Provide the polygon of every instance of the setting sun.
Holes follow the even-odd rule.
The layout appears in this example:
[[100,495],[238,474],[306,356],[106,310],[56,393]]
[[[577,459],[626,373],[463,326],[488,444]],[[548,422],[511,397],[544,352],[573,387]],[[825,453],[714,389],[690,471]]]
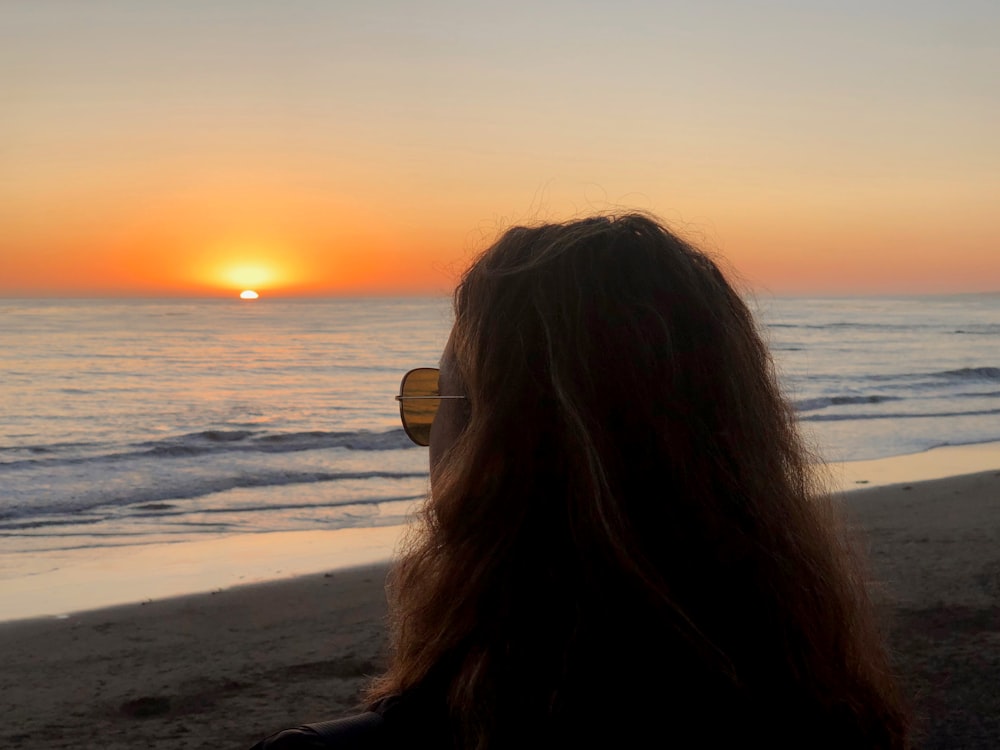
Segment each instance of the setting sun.
[[239,295],[244,299],[254,299],[261,293],[284,293],[300,284],[303,273],[303,265],[300,252],[282,242],[237,239],[213,243],[206,243],[197,251],[197,258],[190,264],[189,279],[200,286],[221,293]]
[[[834,4],[818,26],[811,10],[695,2],[626,4],[634,22],[621,26],[617,5],[596,3],[567,30],[561,13],[545,11],[525,25],[515,13],[497,19],[474,3],[454,14],[447,3],[308,3],[291,15],[282,3],[208,3],[88,3],[85,31],[55,20],[51,2],[9,3],[0,91],[30,92],[5,102],[0,190],[0,296],[225,297],[256,289],[265,299],[374,294],[447,295],[467,263],[509,226],[638,208],[659,216],[689,239],[724,256],[752,290],[786,294],[846,294],[994,291],[1000,278],[1000,225],[995,219],[1000,145],[988,123],[1000,120],[992,68],[998,48],[981,35],[1000,24],[1000,3],[937,3],[933,21],[901,2]],[[414,56],[411,44],[429,43],[428,29],[477,42],[475,55],[455,44]],[[390,8],[401,26],[383,29],[380,7]],[[596,46],[617,50],[608,57],[578,54]],[[594,86],[606,92],[605,106],[594,108]],[[579,64],[549,65],[550,55]]]

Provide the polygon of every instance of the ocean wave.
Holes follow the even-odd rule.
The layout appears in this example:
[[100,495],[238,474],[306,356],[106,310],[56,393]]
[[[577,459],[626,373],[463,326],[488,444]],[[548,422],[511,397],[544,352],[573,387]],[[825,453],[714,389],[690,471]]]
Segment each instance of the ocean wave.
[[827,323],[767,323],[765,328],[784,329],[817,330],[834,330],[838,331],[849,330],[872,330],[881,332],[900,331],[921,331],[930,330],[934,327],[930,325],[902,324],[872,323],[843,321],[838,321]]
[[800,412],[814,411],[833,406],[860,404],[871,404],[902,400],[903,397],[874,395],[864,395],[862,396],[839,396],[804,399],[793,403],[794,408]]
[[[912,397],[874,394],[866,395],[851,395],[809,398],[793,401],[792,404],[795,410],[800,413],[814,412],[836,406],[846,406],[883,403],[908,400],[918,400]],[[984,399],[1000,397],[1000,391],[964,391],[946,395],[948,399]],[[885,416],[895,416],[890,413]]]
[[[174,518],[192,515],[228,515],[253,514],[302,510],[319,510],[360,506],[376,506],[380,504],[394,502],[419,501],[424,495],[404,495],[400,496],[357,497],[336,502],[298,503],[279,502],[262,504],[212,507],[200,507],[195,510],[178,506],[170,506],[170,510],[130,514],[134,518],[150,519],[159,518]],[[89,530],[76,532],[60,533],[57,529],[61,527],[88,526],[105,522],[107,518],[100,516],[80,516],[76,518],[68,518],[63,514],[46,516],[25,517],[0,521],[0,537],[11,536],[20,536],[27,532],[43,529],[50,530],[46,536],[123,536],[131,534],[137,536],[149,536],[149,531],[131,532],[121,530],[104,532]],[[219,524],[187,520],[183,522],[184,527],[199,526],[216,529]],[[167,529],[160,529],[155,534],[169,533]],[[127,508],[127,510],[139,510],[139,508]]]
[[0,470],[44,465],[64,465],[97,462],[110,462],[149,457],[177,458],[236,452],[266,453],[270,454],[332,449],[339,448],[358,451],[379,451],[411,448],[412,444],[400,427],[386,432],[352,431],[311,431],[288,433],[270,433],[248,430],[205,430],[153,441],[147,441],[135,444],[131,450],[120,450],[84,456],[52,455],[55,451],[43,446],[34,446],[18,449],[37,454],[37,458],[19,458],[0,462]]
[[842,414],[817,414],[799,417],[800,422],[816,422],[862,420],[891,419],[889,420],[926,418],[930,419],[978,416],[1000,415],[1000,409],[988,409],[984,410],[947,412],[884,413]]
[[1000,382],[1000,367],[987,366],[932,371],[903,373],[869,374],[858,378],[871,383],[879,383],[879,388],[904,389],[915,389],[938,388],[951,384],[962,384],[978,382]]
[[1000,381],[1000,368],[984,366],[985,367],[962,368],[938,372],[929,373],[930,376],[935,377],[963,380],[981,380]]
[[992,324],[983,324],[981,325],[973,325],[966,328],[953,330],[952,333],[956,335],[991,335],[993,336],[1000,335],[1000,325]]
[[[87,526],[99,524],[107,520],[103,517],[80,515],[74,518],[67,518],[60,514],[47,518],[41,517],[10,520],[0,520],[0,536],[9,536],[9,531],[28,530],[38,528],[53,528],[61,526]],[[101,533],[88,530],[87,535]]]
[[[265,504],[218,507],[206,507],[198,508],[197,514],[204,514],[253,513],[342,507],[354,505],[360,505],[373,506],[382,503],[422,499],[424,495],[407,495],[401,496],[362,498],[357,497],[333,503],[269,503]],[[136,514],[143,518],[164,517],[190,515],[191,510],[176,507],[172,510],[168,511]]]
[[58,442],[47,444],[11,445],[0,445],[0,454],[8,452],[12,453],[49,454],[69,450],[78,450],[82,448],[90,448],[97,444],[93,442]]
[[988,391],[984,392],[980,391],[973,391],[971,392],[964,392],[953,394],[953,397],[960,398],[996,398],[1000,397],[1000,391]]
[[[187,484],[179,482],[166,486],[161,485],[130,488],[126,494],[111,494],[97,493],[89,497],[71,497],[57,506],[45,508],[45,513],[65,518],[66,514],[86,512],[109,506],[119,508],[127,506],[161,503],[176,500],[188,500],[240,488],[284,487],[289,485],[354,480],[379,479],[412,479],[426,477],[426,472],[395,472],[373,471],[342,472],[300,471],[272,471],[250,474],[200,478]],[[0,528],[13,521],[40,514],[37,509],[27,505],[17,505],[0,509]],[[352,504],[357,502],[354,498],[342,504]]]
[[992,437],[979,437],[965,441],[961,440],[942,441],[931,445],[927,450],[947,447],[961,447],[979,445],[986,445],[996,443],[1000,444],[1000,433]]
[[248,452],[278,453],[337,448],[364,451],[390,450],[409,447],[410,443],[402,429],[398,428],[387,432],[380,433],[364,431],[345,432],[329,431],[311,431],[288,433],[264,433],[247,430],[231,431],[204,431],[141,444],[146,449],[117,455],[127,457],[139,455],[168,456],[185,456],[237,451]]

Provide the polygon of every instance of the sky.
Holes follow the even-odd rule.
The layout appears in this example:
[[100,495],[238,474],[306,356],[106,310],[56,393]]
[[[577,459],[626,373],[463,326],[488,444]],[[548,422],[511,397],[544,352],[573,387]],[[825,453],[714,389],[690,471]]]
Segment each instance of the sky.
[[993,0],[822,2],[586,1],[476,3],[465,0],[170,0],[4,0],[0,41],[0,296],[225,296],[249,287],[271,295],[446,294],[468,262],[510,226],[634,209],[655,213],[677,232],[719,257],[737,280],[758,291],[786,294],[950,293],[1000,290],[1000,4]]

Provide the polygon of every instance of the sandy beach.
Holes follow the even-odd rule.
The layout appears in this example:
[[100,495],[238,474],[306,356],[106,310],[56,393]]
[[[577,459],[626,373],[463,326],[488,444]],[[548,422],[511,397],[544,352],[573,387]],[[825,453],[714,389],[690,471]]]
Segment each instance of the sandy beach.
[[1000,748],[1000,470],[956,477],[856,491],[846,497],[849,510],[867,536],[873,573],[878,585],[874,595],[884,605],[894,659],[918,721],[917,748]]
[[[159,600],[55,618],[0,623],[0,692],[3,696],[0,738],[8,748],[245,748],[264,735],[288,725],[353,712],[367,677],[379,671],[385,648],[384,564],[275,582],[227,588],[214,593]],[[851,519],[867,536],[878,600],[884,609],[893,656],[919,721],[918,748],[996,748],[1000,741],[1000,468],[976,474],[857,490],[842,497]]]

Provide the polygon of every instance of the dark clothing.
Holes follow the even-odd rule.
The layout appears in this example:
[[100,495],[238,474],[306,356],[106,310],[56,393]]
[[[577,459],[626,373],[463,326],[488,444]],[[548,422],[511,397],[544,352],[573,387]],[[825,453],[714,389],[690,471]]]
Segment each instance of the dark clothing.
[[375,712],[366,712],[357,715],[337,720],[302,726],[281,731],[257,743],[251,750],[320,750],[334,747],[340,750],[362,750],[366,748],[381,748],[385,745],[380,741],[384,733],[382,716]]
[[452,744],[446,713],[441,703],[434,704],[424,698],[419,691],[403,696],[393,696],[375,703],[368,712],[334,721],[283,730],[257,743],[251,750],[393,750],[405,747],[431,750],[450,748]]

